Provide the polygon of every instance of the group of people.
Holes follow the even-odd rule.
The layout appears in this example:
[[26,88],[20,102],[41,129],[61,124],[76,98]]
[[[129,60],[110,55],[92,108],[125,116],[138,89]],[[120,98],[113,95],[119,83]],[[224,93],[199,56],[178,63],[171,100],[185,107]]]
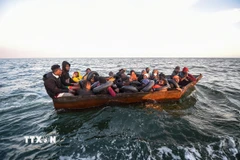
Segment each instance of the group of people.
[[172,89],[176,89],[181,91],[184,86],[191,82],[197,81],[197,79],[192,75],[188,73],[189,69],[185,66],[181,71],[179,66],[176,67],[170,77],[166,77],[165,74],[161,73],[156,69],[154,69],[151,74],[149,66],[140,73],[138,73],[133,70],[131,70],[129,74],[126,74],[126,69],[120,69],[115,75],[113,72],[109,72],[109,77],[104,77],[100,76],[97,72],[93,71],[89,68],[86,69],[86,73],[82,76],[79,72],[75,71],[71,77],[69,73],[71,65],[66,61],[62,61],[62,68],[56,64],[51,67],[52,71],[48,73],[43,76],[44,84],[46,90],[48,94],[52,99],[62,97],[79,95],[100,94],[109,94],[112,96],[116,96],[117,93],[130,92],[144,92],[164,90]]

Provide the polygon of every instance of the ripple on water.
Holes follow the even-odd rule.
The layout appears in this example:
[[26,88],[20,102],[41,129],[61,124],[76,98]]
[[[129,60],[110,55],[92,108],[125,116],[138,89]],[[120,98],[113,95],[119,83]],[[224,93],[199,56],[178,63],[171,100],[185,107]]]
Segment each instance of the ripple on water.
[[[238,79],[239,75],[239,59],[168,59],[160,58],[144,59],[146,58],[116,59],[76,59],[66,58],[71,64],[71,69],[70,74],[76,70],[80,70],[83,74],[88,67],[96,71],[105,76],[112,70],[115,74],[121,68],[133,69],[138,72],[147,67],[158,69],[166,74],[170,74],[176,65],[188,66],[191,73],[197,74],[201,72],[204,76],[193,92],[180,100],[180,102],[168,103],[161,103],[151,102],[120,106],[110,106],[76,112],[56,112],[53,107],[52,101],[47,95],[43,86],[42,75],[49,71],[51,65],[56,63],[60,64],[64,59],[22,59],[0,60],[0,64],[2,67],[0,81],[0,141],[1,145],[0,152],[2,159],[124,159],[238,159],[240,150],[239,142],[240,118],[239,83]],[[23,135],[53,136],[57,136],[57,144],[25,144]]]

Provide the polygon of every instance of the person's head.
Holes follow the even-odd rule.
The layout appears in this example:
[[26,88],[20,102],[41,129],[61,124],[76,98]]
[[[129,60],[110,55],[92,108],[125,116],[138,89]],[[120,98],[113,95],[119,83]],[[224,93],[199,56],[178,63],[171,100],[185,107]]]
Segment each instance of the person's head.
[[179,83],[180,79],[179,76],[175,75],[173,78],[174,81],[178,83]]
[[87,68],[86,71],[87,74],[91,72],[91,69],[89,68]]
[[109,77],[113,77],[114,75],[114,74],[111,70],[109,73]]
[[79,77],[79,72],[74,72],[73,75],[75,77]]
[[148,74],[144,74],[143,78],[146,79],[148,78]]
[[62,73],[62,71],[59,65],[55,64],[57,65],[53,65],[51,68],[53,74],[54,73],[56,75],[60,76]]
[[92,80],[91,78],[91,83],[93,83],[99,81],[99,76],[93,76]]
[[186,67],[184,67],[182,71],[184,73],[188,73],[189,71],[190,70]]
[[70,65],[71,67],[70,63],[66,62],[68,61],[63,61],[62,63],[62,67],[63,71],[67,71],[67,73],[70,69]]
[[148,74],[150,72],[150,68],[148,67],[145,69]]
[[154,69],[152,73],[153,73],[153,76],[158,76],[158,74],[159,74],[157,69]]
[[119,70],[119,72],[124,73],[125,73],[126,69],[123,68]]
[[123,81],[127,79],[127,75],[123,73],[121,74],[121,78]]
[[143,75],[147,73],[146,70],[142,70],[141,74]]
[[159,75],[159,79],[165,79],[166,78],[165,74],[161,73]]
[[133,70],[131,70],[130,73],[131,77],[133,75],[136,75],[135,71]]
[[178,66],[176,66],[174,70],[175,72],[179,73],[180,71],[180,67]]

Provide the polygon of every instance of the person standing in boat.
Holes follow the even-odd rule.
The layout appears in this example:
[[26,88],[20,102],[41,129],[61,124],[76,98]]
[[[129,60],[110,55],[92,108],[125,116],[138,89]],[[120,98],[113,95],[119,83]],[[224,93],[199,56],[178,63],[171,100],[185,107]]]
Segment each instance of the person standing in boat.
[[81,78],[84,80],[87,80],[87,77],[90,72],[92,71],[90,70],[92,69],[88,68],[87,67],[85,75]]
[[170,77],[172,79],[175,75],[179,75],[180,71],[180,67],[178,66],[176,66]]
[[79,84],[77,83],[71,78],[69,74],[70,66],[71,66],[70,63],[66,62],[68,61],[63,61],[62,64],[62,75],[60,77],[62,84],[66,86],[76,86]]
[[189,69],[186,67],[182,68],[184,69],[179,73],[180,80],[179,85],[184,86],[185,86],[191,82],[196,82],[197,81],[195,77],[187,72],[189,72]]
[[45,88],[48,94],[52,99],[62,97],[70,96],[74,96],[75,91],[72,88],[72,86],[67,86],[63,85],[60,79],[61,74],[62,76],[62,71],[59,65],[53,65],[51,68],[52,72],[48,72],[50,73],[44,75],[43,77],[44,83]]

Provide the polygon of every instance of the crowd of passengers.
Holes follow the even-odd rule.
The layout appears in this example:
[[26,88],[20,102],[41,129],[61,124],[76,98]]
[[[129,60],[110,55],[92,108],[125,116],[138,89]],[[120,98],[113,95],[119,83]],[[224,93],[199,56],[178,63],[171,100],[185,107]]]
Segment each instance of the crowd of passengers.
[[155,68],[151,73],[149,67],[139,73],[138,73],[133,70],[131,70],[129,74],[126,73],[126,69],[120,69],[115,75],[113,72],[109,72],[109,76],[107,77],[100,76],[98,73],[93,71],[89,68],[86,69],[86,73],[82,76],[79,72],[74,72],[71,77],[69,73],[71,65],[66,61],[62,61],[62,68],[57,64],[52,66],[51,69],[52,71],[48,73],[43,76],[44,84],[46,90],[49,96],[54,99],[55,98],[70,96],[80,95],[101,94],[109,94],[112,96],[116,96],[117,93],[130,92],[150,92],[163,90],[176,89],[182,91],[183,87],[192,82],[196,82],[197,80],[194,76],[188,73],[189,69],[185,67],[181,70],[179,66],[176,66],[174,70],[170,76],[166,77],[165,74],[161,73]]

